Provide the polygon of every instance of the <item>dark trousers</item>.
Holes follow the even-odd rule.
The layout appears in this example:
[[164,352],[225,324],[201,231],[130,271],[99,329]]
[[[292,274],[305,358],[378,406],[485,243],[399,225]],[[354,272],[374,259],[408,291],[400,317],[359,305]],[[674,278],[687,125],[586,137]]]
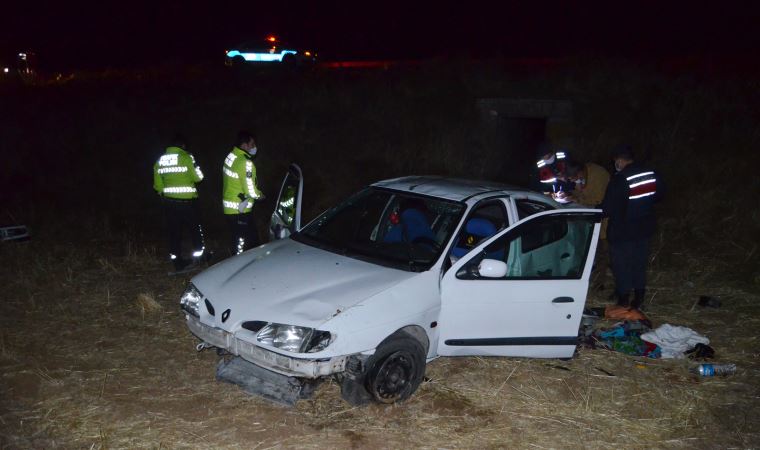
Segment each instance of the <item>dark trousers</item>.
[[191,236],[193,252],[193,257],[200,257],[205,249],[203,235],[203,231],[200,222],[200,216],[196,200],[177,200],[164,198],[162,203],[165,217],[170,258],[178,269],[182,264],[181,251],[183,230],[187,229]]
[[233,255],[239,254],[246,250],[259,246],[260,244],[253,216],[253,211],[243,214],[235,214],[225,215],[230,229],[232,238],[230,250]]
[[646,286],[646,271],[649,254],[649,238],[640,238],[632,241],[614,242],[609,243],[611,263],[616,285],[615,291],[619,298],[628,298],[632,289],[637,293],[636,297],[642,296]]

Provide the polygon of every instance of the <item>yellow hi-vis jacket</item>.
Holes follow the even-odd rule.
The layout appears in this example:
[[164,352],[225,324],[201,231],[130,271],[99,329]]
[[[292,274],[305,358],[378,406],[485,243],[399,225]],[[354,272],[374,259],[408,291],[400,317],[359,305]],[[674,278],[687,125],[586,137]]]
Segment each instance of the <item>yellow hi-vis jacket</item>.
[[168,147],[165,152],[154,165],[154,179],[153,186],[157,193],[163,197],[175,199],[193,199],[198,197],[196,184],[202,180],[204,176],[199,166],[197,165],[193,156],[181,148],[177,147]]
[[239,207],[241,203],[247,200],[247,204],[241,213],[247,213],[252,210],[254,201],[260,198],[263,195],[257,186],[256,179],[256,169],[251,157],[248,153],[238,147],[234,147],[230,153],[226,156],[223,166],[223,202],[224,214],[240,214]]

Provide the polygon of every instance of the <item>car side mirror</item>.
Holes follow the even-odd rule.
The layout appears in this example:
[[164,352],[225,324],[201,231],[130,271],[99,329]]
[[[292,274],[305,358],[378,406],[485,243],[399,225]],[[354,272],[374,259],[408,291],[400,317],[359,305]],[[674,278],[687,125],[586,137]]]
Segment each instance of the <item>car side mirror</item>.
[[488,278],[503,278],[507,273],[507,264],[503,261],[492,259],[483,259],[478,267],[478,271],[480,276]]

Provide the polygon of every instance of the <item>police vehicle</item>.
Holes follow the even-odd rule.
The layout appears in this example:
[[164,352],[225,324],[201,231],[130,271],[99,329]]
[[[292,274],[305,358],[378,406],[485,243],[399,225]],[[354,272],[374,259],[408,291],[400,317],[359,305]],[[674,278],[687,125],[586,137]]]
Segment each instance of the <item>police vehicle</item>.
[[225,64],[229,66],[234,66],[243,65],[249,63],[278,63],[294,65],[295,64],[302,65],[316,62],[317,54],[311,50],[300,50],[281,42],[277,37],[271,35],[262,41],[258,41],[242,43],[225,51]]

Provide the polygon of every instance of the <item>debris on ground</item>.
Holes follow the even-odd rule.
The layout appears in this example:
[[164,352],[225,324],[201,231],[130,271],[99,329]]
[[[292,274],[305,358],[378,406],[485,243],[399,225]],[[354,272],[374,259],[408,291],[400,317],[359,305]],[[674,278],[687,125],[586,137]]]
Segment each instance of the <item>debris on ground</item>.
[[699,297],[697,305],[704,307],[715,308],[720,308],[722,302],[718,298],[711,296],[704,296],[704,295]]
[[590,345],[594,348],[601,348],[615,351],[634,356],[643,356],[651,358],[659,358],[661,354],[660,348],[655,344],[644,341],[641,337],[642,333],[650,330],[649,326],[642,321],[623,321],[609,328],[604,328],[596,330],[590,337]]
[[687,327],[664,324],[659,327],[651,331],[642,334],[641,338],[646,341],[658,345],[662,350],[662,358],[685,358],[685,353],[693,348],[698,344],[702,344],[706,345],[710,342],[708,338]]

